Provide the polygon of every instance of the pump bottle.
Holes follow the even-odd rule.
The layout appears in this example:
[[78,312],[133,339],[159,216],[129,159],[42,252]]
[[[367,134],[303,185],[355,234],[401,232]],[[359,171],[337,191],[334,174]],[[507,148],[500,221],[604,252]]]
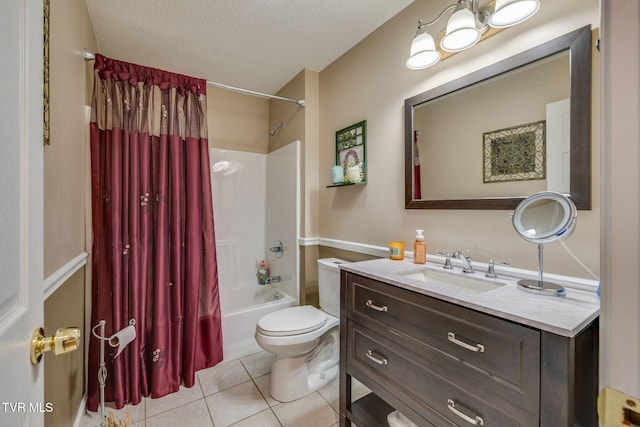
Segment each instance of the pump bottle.
[[262,260],[260,265],[256,274],[258,281],[259,284],[265,284],[267,283],[268,271],[264,260]]
[[419,264],[426,264],[426,244],[424,240],[423,231],[422,229],[416,229],[416,237],[414,243],[414,263]]

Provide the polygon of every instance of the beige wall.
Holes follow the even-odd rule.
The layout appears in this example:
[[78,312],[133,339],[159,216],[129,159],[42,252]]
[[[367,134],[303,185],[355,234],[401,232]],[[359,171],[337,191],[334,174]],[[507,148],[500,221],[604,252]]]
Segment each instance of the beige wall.
[[[630,395],[636,403],[640,397],[640,312],[638,308],[640,301],[640,270],[635,266],[640,255],[640,170],[638,166],[640,155],[640,133],[638,93],[640,93],[640,57],[636,54],[640,48],[640,3],[602,0],[602,78],[603,92],[608,95],[602,99],[603,115],[603,205],[602,302],[600,322],[600,387],[610,387]],[[622,413],[624,399],[616,399],[616,404],[605,409],[609,413],[617,415]],[[620,418],[613,416],[610,423],[602,425],[621,425]]]
[[259,153],[269,153],[268,129],[269,121],[269,101],[265,99],[219,88],[209,85],[207,89],[207,117],[209,147]]
[[308,70],[303,70],[278,92],[278,96],[294,99],[305,99],[305,107],[301,108],[296,104],[280,100],[271,100],[269,114],[269,129],[273,130],[283,122],[285,127],[277,131],[275,135],[270,138],[269,151],[273,151],[296,140],[301,140],[301,170],[302,180],[300,184],[302,189],[301,200],[301,221],[300,228],[302,237],[318,235],[319,227],[318,192],[319,188],[318,173],[318,158],[319,148],[318,144],[319,114],[319,73]]
[[[96,44],[85,3],[77,0],[51,0],[50,19],[50,113],[51,145],[44,148],[44,273],[46,278],[60,271],[69,262],[87,250],[85,242],[85,209],[89,205],[86,160],[88,153],[86,110],[90,98],[92,63],[86,63],[82,57],[83,47],[95,52]],[[49,354],[44,357],[45,401],[53,403],[54,412],[45,414],[45,425],[56,426],[73,424],[84,393],[84,345],[74,352],[59,356]],[[53,334],[57,328],[65,326],[78,326],[82,328],[83,340],[88,336],[85,324],[85,269],[81,268],[62,284],[45,301],[44,326],[46,334]]]
[[[45,402],[50,402],[55,410],[50,413],[45,413],[45,425],[54,427],[63,426],[71,426],[76,417],[84,392],[85,379],[84,358],[85,346],[82,342],[79,348],[72,352],[56,356],[51,352],[44,355],[44,389]],[[44,319],[45,325],[53,325],[45,329],[47,334],[54,334],[57,327],[74,326],[82,326],[84,321],[84,269],[80,269],[67,280],[63,286],[45,301],[44,308]],[[82,330],[83,335],[90,331]]]
[[[546,120],[546,104],[569,98],[569,57],[567,53],[553,61],[545,61],[526,71],[499,76],[494,83],[486,83],[469,88],[424,104],[414,109],[414,129],[419,131],[418,145],[421,162],[422,199],[431,200],[482,197],[512,197],[547,190],[547,179],[504,182],[483,183],[484,150],[483,133]],[[553,142],[547,137],[547,143]]]
[[90,96],[87,69],[91,70],[92,63],[86,63],[82,58],[83,47],[95,51],[95,41],[84,2],[73,0],[56,0],[51,2],[50,22],[50,115],[51,145],[44,148],[44,271],[46,278],[85,250],[85,190],[85,180],[86,176],[85,161],[89,143],[85,140],[86,124],[86,108]]
[[[556,2],[544,0],[540,12],[531,20],[503,32],[472,48],[426,70],[413,71],[404,67],[417,20],[433,18],[447,2],[416,1],[320,73],[319,190],[319,233],[321,237],[351,241],[385,247],[390,240],[401,240],[408,244],[413,241],[416,228],[424,228],[429,253],[469,249],[474,260],[485,262],[490,258],[507,261],[520,268],[537,270],[537,251],[535,246],[519,238],[512,228],[508,211],[404,210],[403,145],[403,105],[405,99],[588,24],[598,25],[598,0]],[[566,244],[596,275],[599,271],[600,220],[598,76],[597,63],[594,68],[594,106],[592,139],[593,211],[580,211],[577,229]],[[368,184],[361,186],[326,188],[330,181],[328,170],[335,160],[334,132],[366,118],[367,122],[367,140]],[[591,278],[559,245],[550,245],[545,251],[545,271]]]

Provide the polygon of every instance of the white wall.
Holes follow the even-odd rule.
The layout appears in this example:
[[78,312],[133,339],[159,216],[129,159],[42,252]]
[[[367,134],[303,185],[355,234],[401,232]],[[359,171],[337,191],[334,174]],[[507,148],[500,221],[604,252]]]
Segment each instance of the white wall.
[[212,183],[215,234],[222,309],[225,309],[225,290],[256,284],[256,262],[265,259],[266,181],[266,155],[262,154],[214,148],[210,148],[211,177]]
[[[275,285],[299,301],[297,240],[299,232],[299,211],[298,207],[299,191],[299,142],[296,141],[269,154],[264,154],[214,148],[210,148],[210,156],[217,256],[222,311],[225,311],[225,293],[235,288],[255,285],[257,265],[261,260],[265,260],[272,276],[279,275],[282,281]],[[284,248],[283,258],[279,259],[268,250],[275,245],[282,240]]]
[[271,268],[270,275],[280,275],[281,281],[277,287],[300,301],[300,286],[298,286],[299,270],[299,259],[298,240],[300,225],[299,195],[300,191],[300,163],[299,159],[300,145],[298,140],[268,154],[267,159],[266,243],[267,248],[275,246],[279,240],[283,243],[284,250],[282,258],[277,258],[275,253],[267,251],[267,259]]

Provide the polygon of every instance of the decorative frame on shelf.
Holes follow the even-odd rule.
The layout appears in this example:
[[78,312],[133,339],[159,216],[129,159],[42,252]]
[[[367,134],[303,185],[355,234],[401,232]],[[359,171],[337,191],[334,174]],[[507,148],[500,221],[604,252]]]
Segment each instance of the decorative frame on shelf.
[[508,182],[546,179],[546,122],[545,120],[509,128],[483,133],[483,183],[489,183]]
[[[342,166],[345,179],[344,183],[339,183],[327,186],[332,187],[359,184],[366,184],[367,180],[366,163],[366,119],[345,128],[338,130],[335,135],[336,147],[336,165]],[[350,178],[349,167],[360,167],[360,175],[358,176],[352,172]]]

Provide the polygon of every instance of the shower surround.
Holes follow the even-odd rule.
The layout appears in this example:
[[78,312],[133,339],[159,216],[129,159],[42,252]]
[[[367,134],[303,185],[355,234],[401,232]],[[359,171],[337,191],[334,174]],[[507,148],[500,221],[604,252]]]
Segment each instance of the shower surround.
[[[260,350],[254,338],[255,326],[259,318],[269,312],[299,304],[299,253],[298,249],[299,219],[299,142],[296,141],[268,154],[209,148],[210,157],[219,284],[222,319],[223,349],[224,359],[229,360],[256,352]],[[273,285],[257,285],[256,272],[261,260],[266,260],[270,276],[280,276],[280,282]],[[268,249],[277,245],[280,240],[284,249],[281,259]]]

